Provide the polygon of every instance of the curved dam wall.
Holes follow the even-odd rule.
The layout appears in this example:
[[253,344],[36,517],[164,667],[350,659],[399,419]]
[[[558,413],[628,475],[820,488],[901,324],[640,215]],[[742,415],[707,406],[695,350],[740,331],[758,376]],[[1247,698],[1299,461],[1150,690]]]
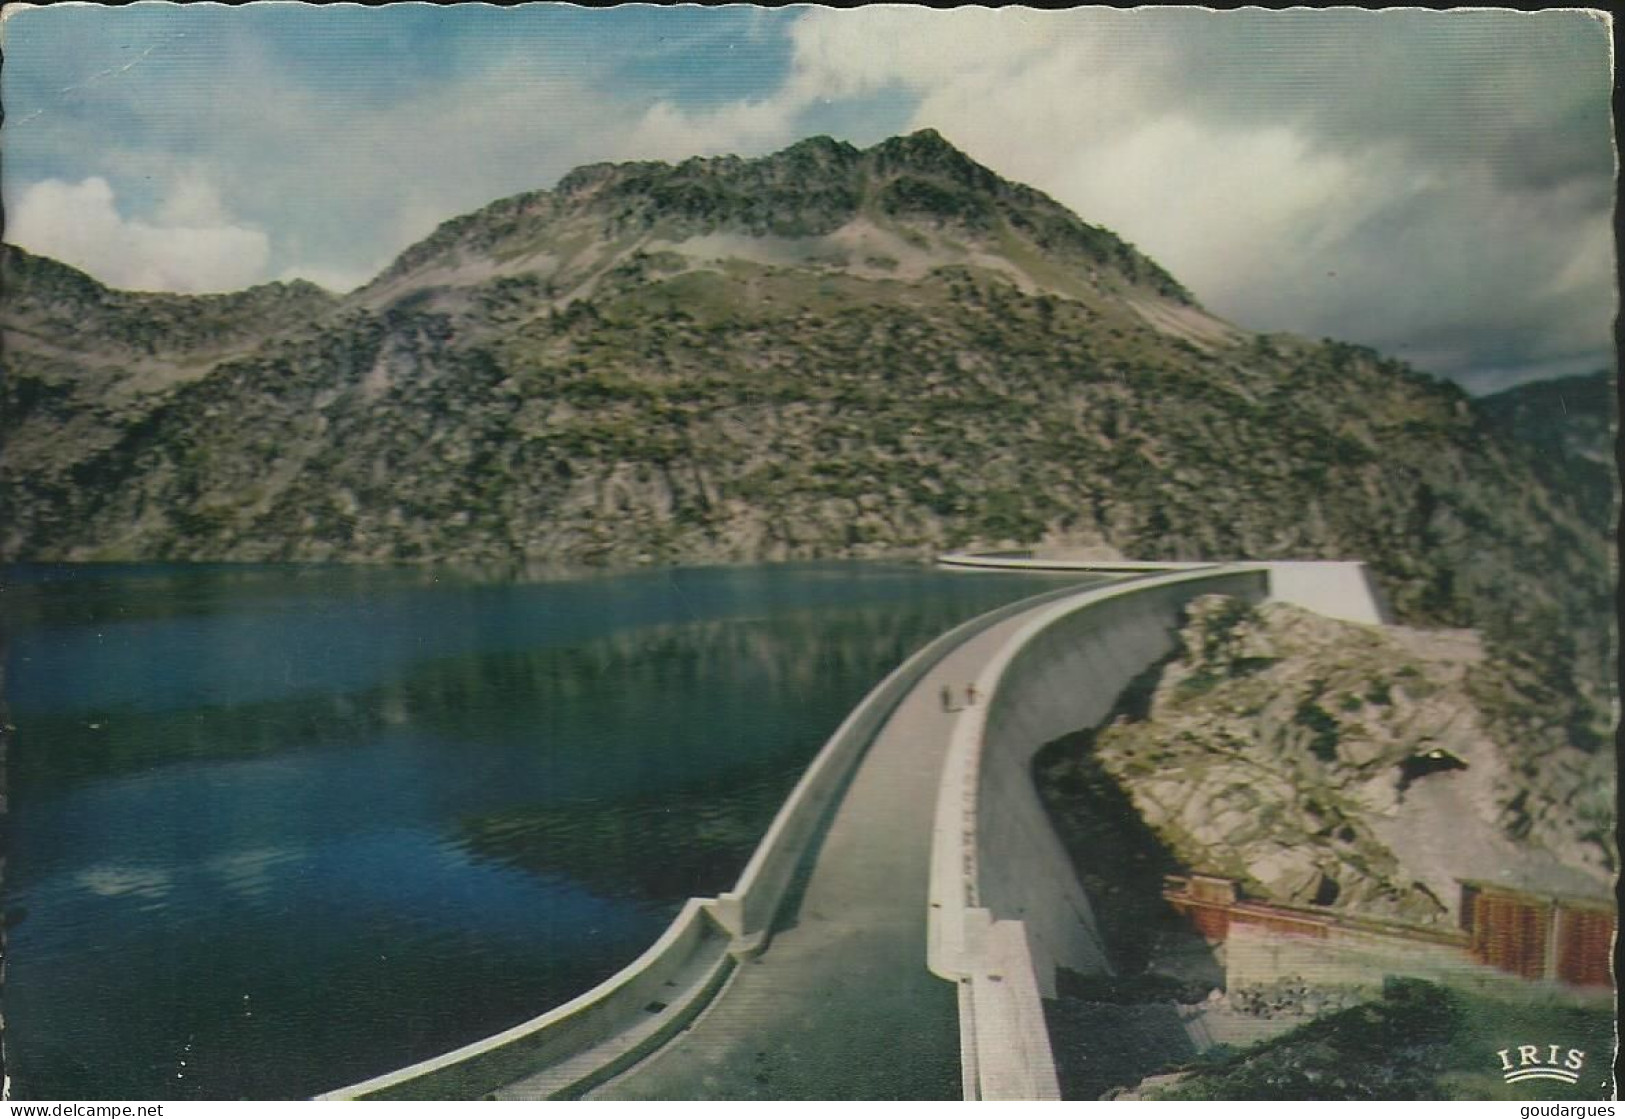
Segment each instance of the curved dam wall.
[[1175,649],[1183,606],[1199,595],[1224,594],[1258,603],[1269,594],[1268,575],[1254,571],[1157,580],[1070,610],[1037,629],[1014,649],[990,694],[983,733],[976,808],[978,902],[997,919],[1019,919],[1025,923],[1038,986],[1046,997],[1054,996],[1057,965],[1084,971],[1109,970],[1089,905],[1037,793],[1030,763],[1039,748],[1062,736],[1103,722],[1130,681]]
[[932,866],[929,961],[934,973],[959,983],[964,1087],[966,1099],[1051,1099],[1060,1097],[1041,1000],[1055,994],[1056,971],[1062,966],[1086,973],[1111,970],[1090,904],[1038,798],[1030,767],[1035,752],[1058,737],[1102,722],[1131,679],[1174,650],[1184,605],[1202,594],[1226,594],[1256,603],[1270,597],[1272,574],[1263,564],[1180,569],[1132,578],[1067,599],[1034,617],[987,663],[975,685],[986,701],[963,712],[953,733],[937,809]]
[[[1245,566],[1269,571],[1271,599],[1288,601],[1325,616],[1365,624],[1392,624],[1394,618],[1383,594],[1363,562],[1339,560],[1271,561],[1226,561],[1224,566]],[[948,569],[996,571],[1067,572],[1125,575],[1213,570],[1218,563],[1183,561],[1095,560],[1035,556],[1031,551],[1003,552],[954,552],[939,556],[936,563]]]

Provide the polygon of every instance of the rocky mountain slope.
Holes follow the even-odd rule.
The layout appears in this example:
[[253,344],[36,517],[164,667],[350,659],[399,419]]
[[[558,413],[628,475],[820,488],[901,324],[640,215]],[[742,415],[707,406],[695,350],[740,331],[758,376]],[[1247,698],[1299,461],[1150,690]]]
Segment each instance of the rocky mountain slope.
[[1611,753],[1577,749],[1561,734],[1534,734],[1505,711],[1512,688],[1503,667],[1487,661],[1473,632],[1377,628],[1335,621],[1284,603],[1254,608],[1234,599],[1210,595],[1192,603],[1178,653],[1149,676],[1110,725],[1063,753],[1048,753],[1038,775],[1054,811],[1068,812],[1067,782],[1080,767],[1107,772],[1180,865],[1241,880],[1251,896],[1283,902],[1328,905],[1373,916],[1430,924],[1454,924],[1460,878],[1490,880],[1542,891],[1604,894],[1617,870]]
[[1610,371],[1600,370],[1593,373],[1522,384],[1478,399],[1476,403],[1494,428],[1501,429],[1547,455],[1613,465],[1618,416],[1616,381]]
[[1615,446],[1618,427],[1618,401],[1616,380],[1609,371],[1603,370],[1590,374],[1524,384],[1475,400],[1475,404],[1494,430],[1527,449],[1537,472],[1552,486],[1570,493],[1592,521],[1607,530],[1613,528],[1618,474]]
[[[1109,232],[1089,225],[1037,191],[1004,181],[928,131],[861,149],[819,137],[764,158],[597,165],[443,225],[363,288],[340,299],[302,283],[205,298],[114,292],[68,267],[4,249],[6,375],[0,393],[0,554],[9,559],[454,561],[493,565],[738,561],[818,556],[924,555],[946,547],[1069,540],[1146,558],[1363,557],[1404,618],[1489,627],[1493,640],[1515,637],[1537,671],[1611,680],[1606,534],[1456,387],[1348,344],[1248,333],[1205,313],[1171,276]],[[1575,719],[1600,734],[1596,703]]]

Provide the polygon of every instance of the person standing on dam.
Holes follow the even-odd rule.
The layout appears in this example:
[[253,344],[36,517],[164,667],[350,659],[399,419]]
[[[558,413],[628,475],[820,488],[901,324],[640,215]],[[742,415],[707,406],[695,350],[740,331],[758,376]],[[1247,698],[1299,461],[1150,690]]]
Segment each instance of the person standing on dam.
[[955,711],[955,707],[953,706],[952,691],[949,685],[944,684],[941,689],[941,701],[943,712],[951,712]]

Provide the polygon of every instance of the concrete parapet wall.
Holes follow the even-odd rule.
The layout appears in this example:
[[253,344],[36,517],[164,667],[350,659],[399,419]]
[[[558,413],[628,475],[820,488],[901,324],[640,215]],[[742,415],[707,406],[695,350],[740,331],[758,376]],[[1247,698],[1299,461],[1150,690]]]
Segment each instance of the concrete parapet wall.
[[998,921],[987,927],[984,948],[985,967],[968,980],[978,1073],[972,1098],[991,1100],[1061,1100],[1059,1084],[1051,1053],[1041,996],[1036,987],[1026,931],[1020,921]]

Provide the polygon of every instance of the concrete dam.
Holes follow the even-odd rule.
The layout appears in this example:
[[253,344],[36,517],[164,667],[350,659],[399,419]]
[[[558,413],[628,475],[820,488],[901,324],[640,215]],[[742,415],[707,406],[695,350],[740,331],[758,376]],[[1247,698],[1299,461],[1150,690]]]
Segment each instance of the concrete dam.
[[714,898],[691,898],[661,937],[633,962],[594,989],[528,1022],[448,1053],[323,1095],[322,1099],[833,1099],[1060,1099],[1043,1006],[1062,966],[1084,974],[1109,970],[1091,906],[1040,803],[1029,765],[1040,746],[1104,719],[1129,681],[1173,650],[1184,604],[1206,594],[1290,602],[1344,620],[1380,625],[1386,613],[1358,563],[1094,564],[1012,556],[950,555],[940,561],[948,567],[1113,573],[1113,581],[1061,588],[984,614],[937,637],[879,682],[826,742],[778,813],[733,889]]

